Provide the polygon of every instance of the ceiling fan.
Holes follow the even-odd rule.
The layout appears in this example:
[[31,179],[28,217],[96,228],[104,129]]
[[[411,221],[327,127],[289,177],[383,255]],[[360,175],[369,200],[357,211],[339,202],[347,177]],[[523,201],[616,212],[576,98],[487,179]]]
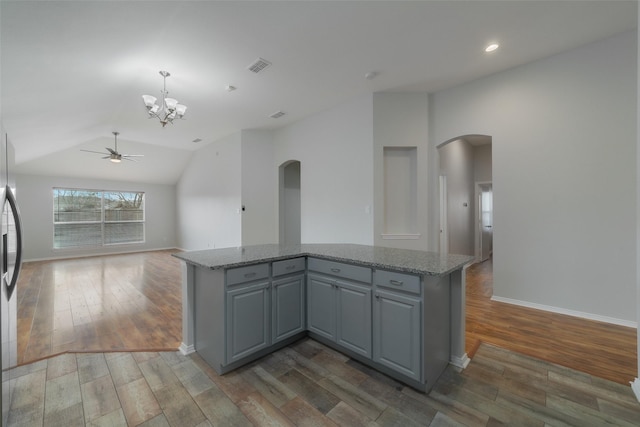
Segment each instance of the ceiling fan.
[[80,151],[83,151],[92,153],[103,154],[107,155],[102,159],[108,159],[114,163],[119,163],[122,161],[120,160],[138,161],[130,157],[142,157],[145,155],[135,154],[122,154],[118,152],[117,143],[117,137],[120,133],[114,130],[113,134],[115,138],[115,145],[114,149],[109,148],[105,147],[108,152],[107,153],[88,150],[81,149]]

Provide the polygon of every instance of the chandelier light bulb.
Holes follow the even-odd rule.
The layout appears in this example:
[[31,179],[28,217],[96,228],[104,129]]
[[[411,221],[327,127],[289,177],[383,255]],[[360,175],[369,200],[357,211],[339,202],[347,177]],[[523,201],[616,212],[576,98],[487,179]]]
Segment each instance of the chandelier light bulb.
[[181,104],[177,104],[176,107],[176,111],[179,117],[185,116],[184,115],[185,113],[187,108],[186,106]]
[[178,102],[176,99],[170,98],[165,98],[164,100],[166,107],[170,110],[175,110],[176,106]]

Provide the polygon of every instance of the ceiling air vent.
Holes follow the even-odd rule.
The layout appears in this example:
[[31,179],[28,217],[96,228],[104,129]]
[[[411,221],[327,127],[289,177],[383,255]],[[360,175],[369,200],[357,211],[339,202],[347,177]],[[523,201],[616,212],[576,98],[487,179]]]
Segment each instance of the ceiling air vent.
[[268,61],[262,58],[258,58],[255,62],[248,66],[247,69],[254,73],[259,73],[271,65],[272,64]]
[[275,119],[282,117],[286,114],[282,111],[278,111],[268,116]]

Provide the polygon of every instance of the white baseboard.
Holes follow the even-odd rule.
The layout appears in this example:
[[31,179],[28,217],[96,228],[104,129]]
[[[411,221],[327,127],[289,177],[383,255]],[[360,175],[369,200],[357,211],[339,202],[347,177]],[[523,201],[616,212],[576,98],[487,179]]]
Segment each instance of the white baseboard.
[[104,256],[119,255],[134,254],[138,253],[159,251],[172,250],[179,250],[178,248],[172,247],[166,247],[162,248],[151,248],[109,252],[83,253],[68,252],[65,254],[63,249],[59,250],[61,251],[60,255],[55,256],[51,257],[23,259],[23,262],[30,262],[47,261],[71,259],[78,258],[99,257]]
[[456,356],[451,356],[450,360],[450,364],[459,368],[464,369],[467,367],[471,360],[465,352],[464,355],[460,357]]
[[182,355],[187,355],[191,354],[195,352],[195,348],[194,345],[186,345],[185,343],[181,343],[179,350]]
[[620,319],[589,313],[573,310],[551,306],[524,301],[507,298],[492,296],[490,300],[504,303],[521,306],[560,314],[592,320],[607,323],[633,328],[637,328],[638,326],[637,322]]
[[640,402],[640,381],[638,378],[634,378],[636,379],[632,382],[630,382],[632,390],[633,391],[635,395],[637,400]]

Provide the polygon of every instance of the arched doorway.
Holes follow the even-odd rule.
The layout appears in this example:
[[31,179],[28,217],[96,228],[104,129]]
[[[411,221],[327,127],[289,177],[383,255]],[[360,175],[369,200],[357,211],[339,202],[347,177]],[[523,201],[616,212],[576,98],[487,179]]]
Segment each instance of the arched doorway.
[[492,137],[485,135],[463,135],[448,140],[437,146],[439,162],[440,188],[440,250],[444,252],[476,256],[479,222],[480,216],[477,189],[478,184],[490,184],[492,180]]
[[292,245],[301,243],[301,196],[300,192],[301,188],[300,181],[301,165],[300,161],[294,160],[290,160],[280,165],[279,170],[279,240],[280,244]]

